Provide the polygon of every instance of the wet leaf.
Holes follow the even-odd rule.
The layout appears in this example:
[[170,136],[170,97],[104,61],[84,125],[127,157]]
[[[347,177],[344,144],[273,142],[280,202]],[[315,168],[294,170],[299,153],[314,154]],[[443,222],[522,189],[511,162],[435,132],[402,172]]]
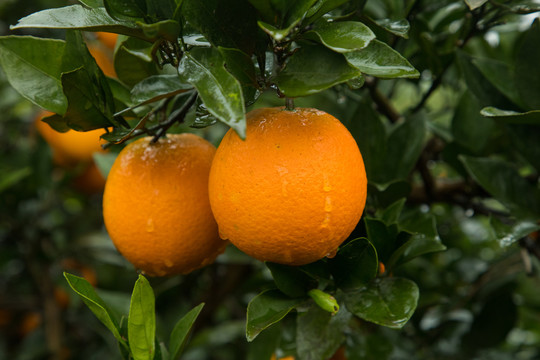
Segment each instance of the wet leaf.
[[410,29],[410,23],[405,19],[394,20],[392,19],[379,19],[374,21],[376,24],[392,34],[399,36],[403,38],[408,39],[408,33]]
[[305,272],[299,267],[266,262],[265,264],[271,272],[275,283],[279,290],[290,297],[305,297],[308,290],[315,288],[317,285],[317,281]]
[[252,299],[248,305],[247,312],[246,335],[248,341],[253,341],[261,331],[280,321],[282,319],[290,312],[306,300],[303,298],[297,299],[290,298],[282,293],[278,290],[268,290],[261,293]]
[[519,112],[508,110],[504,110],[498,109],[494,107],[486,107],[481,110],[481,115],[492,118],[495,120],[500,121],[511,124],[529,124],[540,125],[540,110],[535,110],[527,112]]
[[345,292],[345,304],[351,313],[367,321],[384,326],[398,329],[403,327],[408,321],[413,314],[416,308],[419,296],[419,290],[417,285],[410,280],[402,278],[393,277],[376,279],[366,286],[362,288]]
[[532,233],[532,232],[540,230],[540,224],[534,221],[530,220],[517,220],[512,224],[506,224],[495,218],[491,216],[490,221],[494,234],[495,239],[501,247],[507,247],[518,241],[522,238]]
[[276,82],[281,92],[288,97],[294,97],[305,96],[314,94],[338,84],[360,76],[362,74],[346,62],[342,55],[334,52],[321,45],[305,45],[300,48],[288,61],[285,67],[277,76]]
[[419,72],[403,56],[386,44],[377,40],[372,40],[365,49],[357,51],[349,52],[344,54],[348,62],[363,73],[377,77],[384,78],[415,78],[419,77]]
[[360,238],[349,242],[340,248],[336,256],[330,260],[330,264],[333,276],[338,287],[342,289],[351,289],[361,287],[368,283],[377,275],[378,265],[378,259],[376,249],[367,238]]
[[525,110],[536,110],[540,109],[540,67],[537,65],[540,64],[540,49],[538,45],[540,42],[540,21],[537,19],[525,34],[516,53],[515,68],[515,79],[517,88],[521,98],[529,108]]
[[210,113],[234,129],[241,138],[245,137],[245,129],[246,125],[244,99],[241,86],[237,79],[225,69],[225,65],[224,60],[217,50],[199,48],[191,51],[185,54],[180,63],[178,70],[181,81],[192,84],[197,90],[201,99]]
[[303,36],[320,42],[331,50],[342,53],[363,49],[375,38],[375,34],[371,30],[371,29],[362,23],[351,21],[345,21],[341,22],[331,22],[316,26],[313,30],[306,32]]

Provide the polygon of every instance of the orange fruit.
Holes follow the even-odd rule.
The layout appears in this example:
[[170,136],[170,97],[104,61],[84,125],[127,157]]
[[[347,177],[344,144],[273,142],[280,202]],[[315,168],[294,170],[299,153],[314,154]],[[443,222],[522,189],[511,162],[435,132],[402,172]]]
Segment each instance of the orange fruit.
[[100,129],[82,132],[72,130],[62,133],[55,130],[46,123],[40,120],[47,116],[53,115],[53,113],[46,111],[41,111],[37,116],[35,120],[35,125],[38,131],[52,149],[55,163],[59,165],[73,165],[82,162],[91,162],[93,153],[103,151],[101,144],[106,143],[99,138],[105,131]]
[[242,251],[259,260],[291,265],[306,264],[335,254],[339,245],[349,236],[361,217],[366,199],[367,182],[363,160],[354,138],[340,121],[327,113],[314,109],[304,108],[288,111],[283,108],[262,108],[247,113],[247,133],[245,142],[233,131],[229,130],[219,146],[212,166],[209,182],[209,191],[211,206],[223,239],[227,239]]
[[97,64],[101,69],[106,76],[113,77],[117,77],[113,62],[112,54],[109,53],[104,49],[96,44],[88,44],[88,49],[90,53],[94,58]]
[[95,34],[98,40],[110,49],[113,50],[115,48],[118,36],[119,35],[115,33],[103,32],[96,32]]
[[145,137],[127,145],[120,153],[111,169],[106,182],[103,203],[103,210],[105,225],[114,244],[121,254],[137,268],[152,276],[162,276],[187,273],[211,263],[224,249],[227,243],[219,239],[217,226],[211,211],[208,196],[208,179],[211,163],[215,153],[215,147],[207,141],[193,134],[175,134],[161,139],[155,144],[150,143],[152,137]]
[[101,172],[93,161],[82,169],[81,173],[76,176],[73,180],[73,186],[82,192],[89,194],[93,194],[102,192],[104,188],[105,184],[105,179]]

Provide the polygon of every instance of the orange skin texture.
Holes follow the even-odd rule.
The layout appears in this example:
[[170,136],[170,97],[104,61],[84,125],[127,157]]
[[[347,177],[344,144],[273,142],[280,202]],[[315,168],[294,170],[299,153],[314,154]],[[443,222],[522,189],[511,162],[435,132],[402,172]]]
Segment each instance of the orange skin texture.
[[243,142],[234,131],[229,130],[218,148],[211,170],[209,183],[211,204],[222,238],[227,239],[245,253],[259,260],[291,265],[303,265],[335,254],[339,245],[350,235],[361,217],[366,202],[367,182],[363,160],[355,140],[346,128],[334,117],[317,109],[301,108],[290,111],[280,108],[261,108],[247,114],[247,138]]
[[224,251],[227,243],[219,238],[217,226],[211,211],[208,196],[208,179],[211,163],[215,153],[215,147],[207,141],[193,134],[176,134],[160,140],[155,144],[150,143],[152,137],[146,137],[129,144],[121,151],[108,175],[103,200],[103,210],[105,225],[114,244],[121,254],[137,268],[143,270],[148,276],[164,276],[188,273],[213,262],[218,255]]
[[118,35],[119,34],[114,33],[102,32],[96,32],[95,34],[98,40],[106,46],[111,50],[114,50],[117,41]]

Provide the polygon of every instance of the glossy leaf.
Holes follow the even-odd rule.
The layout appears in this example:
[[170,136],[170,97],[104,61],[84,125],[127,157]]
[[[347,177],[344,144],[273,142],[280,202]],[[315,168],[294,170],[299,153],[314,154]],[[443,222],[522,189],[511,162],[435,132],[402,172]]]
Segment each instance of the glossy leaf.
[[330,264],[336,285],[342,289],[350,289],[362,287],[373,279],[377,275],[378,265],[378,259],[376,249],[367,238],[360,238],[349,242],[340,248],[336,256],[330,260]]
[[403,327],[408,321],[414,312],[418,303],[419,293],[418,286],[410,280],[402,278],[393,277],[376,279],[365,287],[345,293],[345,304],[350,312],[364,320],[380,325],[398,329]]
[[280,323],[271,326],[257,336],[252,342],[248,343],[248,348],[246,356],[246,360],[250,360],[271,359],[275,352],[275,351],[279,344],[282,334],[283,328]]
[[377,214],[379,219],[383,221],[387,226],[397,223],[402,211],[406,201],[406,198],[402,198],[393,203],[389,206],[383,210],[382,210]]
[[72,5],[64,7],[49,9],[34,13],[23,18],[15,25],[10,29],[36,28],[79,29],[89,31],[103,31],[116,33],[138,37],[144,37],[143,33],[134,22],[116,20],[110,17],[104,8],[89,8],[79,5]]
[[175,360],[179,359],[186,344],[188,340],[194,324],[203,307],[204,307],[204,303],[199,304],[199,305],[192,309],[177,322],[170,335],[169,348],[170,360]]
[[522,238],[532,233],[532,232],[540,230],[540,224],[534,221],[530,220],[518,220],[511,224],[506,224],[495,218],[491,216],[490,223],[494,233],[494,237],[501,247],[507,247],[518,241]]
[[305,45],[300,48],[288,61],[285,67],[277,76],[276,82],[281,92],[288,97],[295,97],[311,95],[336,85],[357,77],[362,74],[346,62],[342,55],[334,52],[321,45]]
[[486,158],[478,158],[462,156],[460,158],[469,173],[477,183],[478,183],[495,198],[507,206],[512,210],[524,215],[538,216],[540,212],[540,189],[530,184],[527,180],[520,176],[516,169],[510,164],[501,160]]
[[182,82],[177,75],[154,75],[146,78],[133,87],[131,91],[131,98],[133,102],[138,105],[143,105],[158,101],[193,89],[191,85]]
[[241,86],[237,79],[224,68],[224,60],[217,50],[209,49],[194,49],[184,55],[180,64],[178,70],[181,81],[192,84],[197,90],[201,99],[210,113],[234,129],[241,138],[245,137],[246,126],[244,100]]
[[410,23],[406,19],[402,19],[396,20],[390,19],[381,19],[373,20],[376,24],[392,34],[399,36],[406,39],[408,38],[408,33],[410,29]]
[[386,263],[394,250],[398,245],[397,243],[398,229],[397,225],[393,224],[388,226],[381,220],[368,217],[365,217],[364,220],[369,241],[375,247],[377,255],[377,260]]
[[128,340],[132,355],[134,360],[152,360],[155,353],[155,333],[156,329],[155,308],[155,302],[154,293],[147,279],[140,274],[135,284],[132,295],[131,300],[128,322]]
[[146,38],[151,39],[164,39],[172,42],[177,41],[177,39],[180,35],[180,30],[181,26],[177,21],[173,20],[165,20],[151,24],[137,23],[142,30]]
[[62,86],[65,94],[68,100],[68,106],[64,118],[70,128],[79,131],[85,131],[113,126],[109,118],[105,113],[105,109],[103,109],[105,102],[94,90],[94,85],[87,71],[83,67],[73,71],[62,74]]
[[360,22],[350,21],[344,21],[342,22],[331,22],[322,24],[307,32],[303,36],[307,38],[319,41],[331,50],[342,53],[363,49],[376,37],[369,27]]
[[306,300],[302,298],[292,299],[282,293],[278,290],[268,290],[261,293],[252,299],[248,305],[247,312],[246,335],[248,341],[252,341],[261,331],[278,322],[282,319],[290,312]]
[[83,301],[99,320],[107,327],[122,346],[127,347],[127,344],[120,334],[119,327],[115,321],[114,321],[112,313],[102,299],[98,295],[90,284],[86,279],[64,272],[64,276],[72,289],[80,296]]
[[392,254],[386,265],[390,268],[403,264],[419,256],[430,253],[444,251],[447,247],[442,243],[437,230],[435,218],[432,214],[423,214],[418,212],[414,212],[407,217],[399,222],[399,229],[411,235],[410,238],[395,251]]
[[317,0],[298,0],[285,3],[288,5],[283,8],[282,21],[277,26],[260,21],[258,21],[259,27],[274,39],[279,42],[286,38],[292,31],[303,19],[310,8]]
[[535,110],[523,113],[514,111],[498,109],[494,107],[486,107],[481,110],[481,115],[492,118],[496,120],[511,124],[529,124],[540,125],[540,110]]
[[305,297],[307,291],[317,286],[317,281],[298,267],[266,262],[265,264],[271,272],[275,283],[279,290],[290,297]]
[[259,86],[257,82],[257,77],[254,64],[250,56],[240,50],[220,47],[218,49],[224,60],[226,69],[241,83],[245,100],[247,104],[253,103],[256,99],[258,95],[258,90]]
[[[62,70],[62,62],[65,46],[65,41],[49,39],[43,39],[26,36],[7,36],[0,38],[0,62],[8,80],[13,88],[30,101],[47,110],[61,114],[65,113],[67,106],[67,100],[62,91],[61,76]],[[45,52],[48,56],[42,56]]]
[[534,23],[526,33],[517,51],[515,66],[515,73],[516,85],[521,98],[529,108],[525,110],[536,110],[540,109],[540,66],[540,49],[538,45],[540,42],[540,22],[537,18]]
[[372,40],[366,48],[362,50],[350,52],[344,54],[348,62],[363,73],[377,77],[384,78],[418,78],[419,72],[403,56],[386,44],[377,40]]
[[120,80],[129,87],[131,87],[143,80],[158,73],[157,67],[151,56],[152,48],[149,43],[139,39],[133,38],[128,38],[126,41],[122,42],[115,52],[114,65],[118,79]]
[[343,330],[351,318],[351,314],[345,309],[340,310],[337,314],[333,316],[329,313],[316,306],[311,306],[307,312],[299,314],[297,319],[296,334],[296,347],[299,360],[318,359],[330,359],[346,338]]

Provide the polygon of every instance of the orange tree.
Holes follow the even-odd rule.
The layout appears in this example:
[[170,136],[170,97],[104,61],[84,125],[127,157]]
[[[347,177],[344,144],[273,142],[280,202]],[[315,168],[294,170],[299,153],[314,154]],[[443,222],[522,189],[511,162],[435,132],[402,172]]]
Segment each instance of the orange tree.
[[[57,358],[92,358],[97,353],[129,359],[177,359],[184,350],[185,359],[269,359],[274,355],[310,359],[329,359],[339,349],[348,359],[449,358],[534,358],[540,356],[538,275],[540,199],[539,178],[540,160],[540,23],[526,16],[540,10],[536,1],[467,1],[257,0],[163,0],[82,0],[77,4],[50,3],[55,7],[22,17],[0,39],[0,61],[3,85],[8,84],[28,101],[24,101],[5,85],[1,106],[9,110],[2,138],[7,157],[0,179],[1,202],[0,239],[7,250],[2,261],[5,293],[32,300],[29,305],[0,298],[1,321],[6,334],[31,307],[43,316],[42,334],[31,338],[11,335],[2,344],[8,354]],[[111,249],[87,247],[89,233],[109,244],[96,213],[89,217],[85,210],[101,202],[61,188],[41,143],[19,142],[20,119],[30,118],[29,102],[55,114],[43,119],[55,131],[108,129],[104,136],[111,153],[93,155],[101,171],[106,175],[119,147],[144,134],[156,142],[168,133],[195,131],[218,144],[226,127],[246,139],[246,111],[264,106],[315,107],[334,115],[346,125],[360,147],[367,176],[367,200],[362,219],[332,257],[297,266],[257,261],[230,245],[211,267],[167,279],[137,277],[131,298],[128,294],[136,272]],[[74,299],[66,311],[56,295],[63,269],[57,258],[71,256],[97,267],[97,291],[86,279],[65,273],[68,284],[119,342],[120,351],[112,349],[110,336],[92,337],[85,325],[89,320]],[[114,50],[114,77],[106,76],[88,50],[102,32],[119,34]],[[153,195],[135,192],[126,195],[136,199]],[[24,307],[14,318],[10,309]],[[15,7],[0,7],[6,15]]]

